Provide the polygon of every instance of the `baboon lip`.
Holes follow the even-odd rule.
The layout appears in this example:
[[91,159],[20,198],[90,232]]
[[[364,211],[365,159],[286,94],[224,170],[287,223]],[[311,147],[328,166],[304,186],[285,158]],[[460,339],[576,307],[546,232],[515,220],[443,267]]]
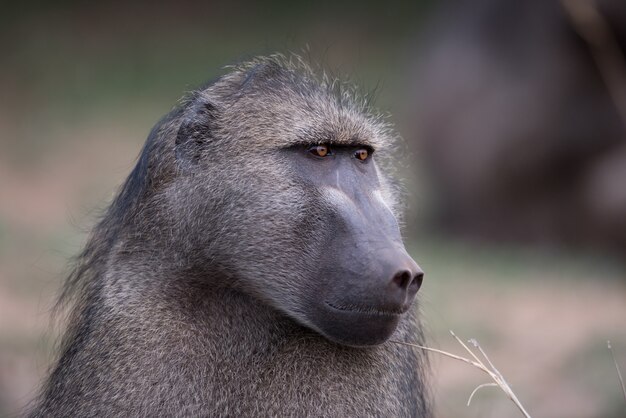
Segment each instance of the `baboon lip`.
[[399,307],[398,309],[390,310],[385,310],[377,309],[373,307],[362,306],[356,305],[340,305],[325,301],[325,304],[331,308],[336,311],[374,316],[378,316],[397,317],[405,313],[409,308]]

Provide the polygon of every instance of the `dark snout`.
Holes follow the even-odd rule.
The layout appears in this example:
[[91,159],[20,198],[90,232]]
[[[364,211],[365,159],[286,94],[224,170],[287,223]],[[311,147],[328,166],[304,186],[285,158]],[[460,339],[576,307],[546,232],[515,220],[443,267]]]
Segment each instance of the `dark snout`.
[[407,253],[402,251],[389,255],[384,255],[379,262],[383,265],[385,270],[381,275],[381,279],[386,281],[386,285],[384,289],[380,289],[383,293],[383,310],[387,309],[391,311],[397,310],[401,312],[405,312],[409,308],[422,284],[424,274],[414,260]]
[[358,306],[368,311],[397,314],[407,312],[422,284],[424,274],[418,265],[407,252],[402,241],[398,225],[392,213],[380,198],[370,195],[360,195],[353,198],[361,209],[357,211],[342,211],[344,227],[338,237],[343,250],[337,252],[337,263],[348,277],[344,278],[349,287],[344,289],[347,305]]
[[[349,254],[354,264],[361,266],[361,270],[350,269],[350,271],[344,270],[344,276],[345,286],[341,286],[342,290],[336,297],[335,306],[358,311],[392,315],[405,313],[410,307],[415,298],[417,293],[421,286],[424,274],[415,261],[407,254],[402,245],[389,243],[389,247],[374,246],[370,249],[365,249],[363,245],[357,246]],[[348,259],[343,262],[348,263]]]
[[323,273],[328,282],[324,292],[322,321],[324,333],[333,340],[352,346],[366,346],[379,344],[387,340],[394,332],[403,316],[410,310],[422,283],[424,274],[418,265],[407,253],[398,234],[371,234],[367,238],[360,234],[353,235],[356,240],[350,240],[348,236],[341,237],[344,251],[333,251],[335,264]]
[[[387,248],[379,248],[356,255],[364,250],[364,246],[356,246],[354,251],[348,252],[353,255],[351,268],[329,271],[327,277],[332,281],[324,293],[324,304],[319,322],[325,335],[340,343],[355,346],[367,346],[379,344],[385,341],[392,335],[401,319],[411,307],[422,282],[424,274],[414,260],[409,256],[401,245],[391,245]],[[353,268],[361,265],[361,269]]]
[[329,211],[325,218],[329,239],[325,252],[324,263],[319,275],[321,280],[318,292],[312,299],[316,301],[315,327],[329,338],[343,344],[355,346],[368,346],[382,343],[391,337],[403,317],[410,309],[421,286],[424,274],[416,263],[405,250],[396,219],[380,191],[369,189],[368,184],[359,184],[361,174],[342,170],[342,176],[332,176],[332,186],[326,189],[325,196],[329,205]]

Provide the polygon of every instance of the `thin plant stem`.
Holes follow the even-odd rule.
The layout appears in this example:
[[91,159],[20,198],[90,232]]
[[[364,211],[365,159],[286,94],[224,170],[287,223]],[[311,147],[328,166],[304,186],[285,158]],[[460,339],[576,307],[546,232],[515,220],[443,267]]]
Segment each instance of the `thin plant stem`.
[[626,400],[626,389],[623,378],[622,377],[619,365],[617,361],[610,341],[607,341],[607,344],[608,348],[611,353],[615,366],[620,383],[623,395],[625,400]]
[[467,406],[470,406],[472,400],[474,395],[478,392],[479,389],[486,387],[497,387],[499,386],[495,383],[485,383],[476,387],[472,392],[469,397],[467,402]]
[[494,383],[489,383],[481,384],[473,390],[468,400],[468,407],[476,392],[483,387],[492,386],[498,386],[511,400],[526,418],[532,418],[525,409],[506,381],[503,376],[494,365],[476,340],[473,339],[469,342],[477,349],[487,362],[488,366],[453,332],[449,331],[456,340],[470,355],[474,360],[453,354],[445,351],[424,346],[395,340],[390,340],[390,342],[440,354],[453,359],[464,362],[479,369],[491,377]]

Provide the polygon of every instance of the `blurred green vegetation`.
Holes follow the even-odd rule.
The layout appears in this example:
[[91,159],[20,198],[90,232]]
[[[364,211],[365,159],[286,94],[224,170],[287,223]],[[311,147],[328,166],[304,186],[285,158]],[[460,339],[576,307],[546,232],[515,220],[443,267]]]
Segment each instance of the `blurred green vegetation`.
[[4,92],[0,104],[0,147],[9,162],[21,168],[35,164],[61,142],[74,138],[77,130],[94,131],[94,124],[102,129],[120,127],[122,131],[133,133],[125,140],[141,143],[152,125],[175,104],[182,95],[223,73],[225,65],[236,63],[259,54],[295,52],[330,71],[355,82],[366,94],[375,89],[376,104],[381,110],[393,114],[404,102],[408,63],[411,59],[409,50],[420,29],[423,18],[431,2],[407,2],[395,0],[384,3],[370,1],[345,3],[272,1],[263,3],[238,1],[220,3],[185,0],[181,2],[90,2],[68,1],[53,4],[48,2],[6,3],[0,15],[0,46],[3,52],[0,69],[0,88]]
[[[395,85],[405,58],[404,49],[416,35],[423,13],[429,2],[393,2],[317,2],[313,3],[284,1],[254,2],[235,1],[222,3],[193,1],[171,2],[81,2],[77,1],[18,3],[6,4],[0,22],[0,43],[3,51],[0,85],[6,93],[2,111],[11,114],[10,126],[18,136],[12,140],[25,150],[46,140],[36,133],[68,124],[84,123],[86,118],[97,118],[100,112],[113,111],[131,119],[147,105],[151,114],[162,114],[186,91],[198,86],[222,73],[222,67],[259,54],[295,51],[355,79],[358,84],[373,86],[381,82]],[[384,85],[384,104],[389,105],[395,91]]]

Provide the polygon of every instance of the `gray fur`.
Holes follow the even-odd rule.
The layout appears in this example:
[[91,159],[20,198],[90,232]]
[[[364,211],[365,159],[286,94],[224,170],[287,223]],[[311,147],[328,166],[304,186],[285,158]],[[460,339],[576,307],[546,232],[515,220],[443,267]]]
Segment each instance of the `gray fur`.
[[[365,348],[342,346],[318,334],[302,310],[301,295],[307,291],[308,273],[322,256],[323,223],[313,216],[320,209],[319,192],[303,189],[290,176],[289,165],[280,149],[324,137],[335,143],[349,143],[356,138],[376,149],[377,158],[383,157],[394,141],[393,132],[344,86],[316,75],[298,59],[273,56],[242,64],[209,86],[190,95],[152,130],[135,168],[100,223],[95,228],[64,289],[61,304],[72,303],[70,325],[60,350],[60,357],[44,387],[40,401],[31,412],[33,417],[100,416],[345,416],[430,417],[425,378],[427,360],[423,354],[391,342]],[[393,338],[414,343],[424,342],[416,307],[401,319]],[[381,194],[393,211],[397,206],[390,183],[381,177]]]

